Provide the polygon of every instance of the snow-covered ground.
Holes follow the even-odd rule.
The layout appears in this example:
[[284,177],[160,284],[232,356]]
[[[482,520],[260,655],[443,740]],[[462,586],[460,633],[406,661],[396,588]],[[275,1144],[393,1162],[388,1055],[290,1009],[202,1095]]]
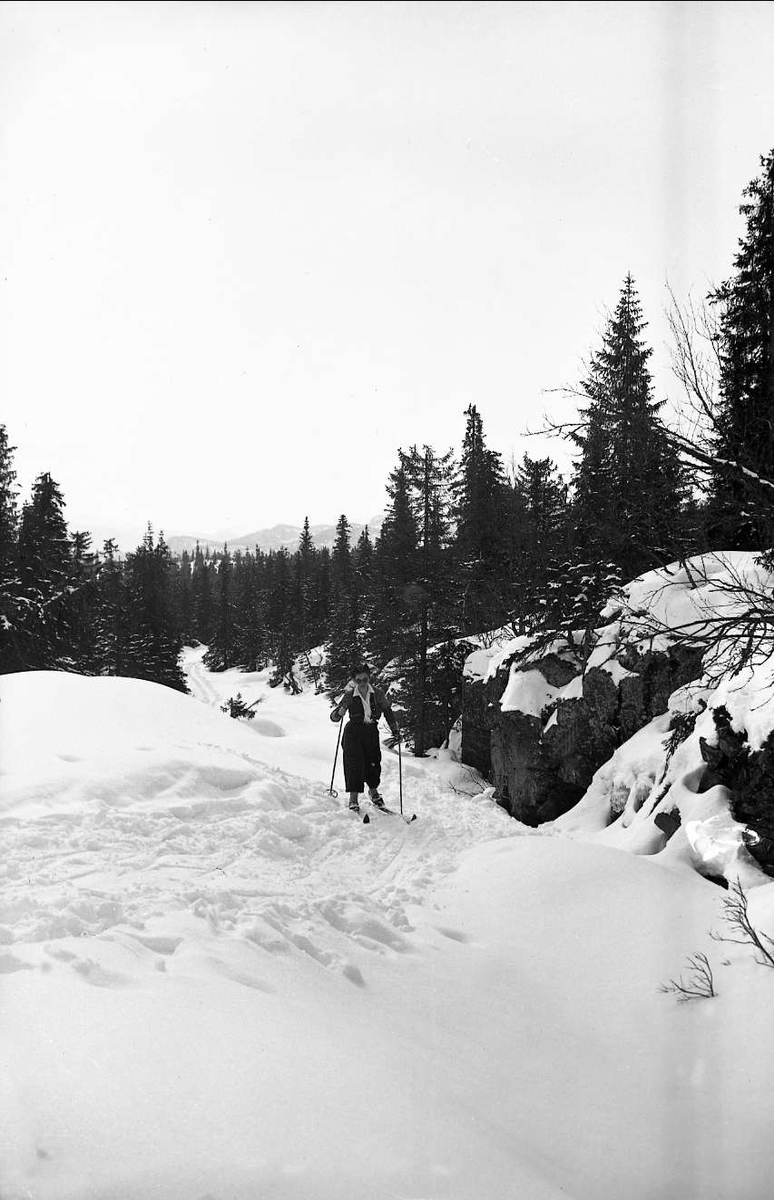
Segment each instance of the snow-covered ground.
[[[724,893],[679,859],[660,861],[522,826],[506,817],[469,774],[447,758],[404,761],[405,807],[419,816],[412,826],[377,813],[366,827],[327,795],[336,736],[324,697],[269,689],[266,673],[212,675],[203,668],[201,649],[187,653],[191,698],[142,682],[40,673],[0,677],[0,1049],[0,1196],[5,1200],[530,1200],[716,1200],[760,1200],[771,1192],[774,972],[756,965],[745,947],[710,942],[707,930],[720,925]],[[656,990],[696,950],[706,951],[715,970],[718,998],[681,1005]],[[248,702],[263,694],[255,722],[233,722],[217,706],[239,690]],[[774,884],[754,888],[750,910],[774,934]],[[397,758],[385,751],[384,794],[397,806]]]

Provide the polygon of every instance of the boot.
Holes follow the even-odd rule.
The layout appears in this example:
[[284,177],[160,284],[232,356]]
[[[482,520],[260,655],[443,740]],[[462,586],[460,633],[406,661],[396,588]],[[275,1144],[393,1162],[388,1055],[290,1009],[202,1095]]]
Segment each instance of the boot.
[[369,798],[372,804],[379,808],[384,808],[385,806],[383,798],[376,787],[369,789]]
[[359,813],[360,811],[359,800],[358,793],[350,793],[348,806],[350,810]]

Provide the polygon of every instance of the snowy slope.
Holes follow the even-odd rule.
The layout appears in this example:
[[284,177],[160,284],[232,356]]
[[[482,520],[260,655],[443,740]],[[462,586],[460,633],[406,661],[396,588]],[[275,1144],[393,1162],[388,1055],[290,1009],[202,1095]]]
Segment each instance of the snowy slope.
[[[420,813],[412,827],[377,813],[365,827],[326,795],[336,734],[325,698],[268,689],[265,676],[209,675],[198,651],[188,653],[193,698],[135,681],[32,674],[0,678],[0,833],[5,848],[0,866],[0,1192],[5,1200],[146,1200],[431,1200],[606,1200],[620,1197],[763,1197],[771,1171],[772,973],[756,966],[742,947],[709,945],[718,979],[718,999],[680,1007],[656,990],[719,921],[722,892],[692,871],[520,827],[477,791],[474,779],[447,758],[404,764],[407,807]],[[218,702],[239,689],[248,701],[265,694],[256,722],[246,725],[219,714]],[[385,795],[397,800],[397,759],[385,753]],[[774,923],[770,886],[755,889],[756,912]]]

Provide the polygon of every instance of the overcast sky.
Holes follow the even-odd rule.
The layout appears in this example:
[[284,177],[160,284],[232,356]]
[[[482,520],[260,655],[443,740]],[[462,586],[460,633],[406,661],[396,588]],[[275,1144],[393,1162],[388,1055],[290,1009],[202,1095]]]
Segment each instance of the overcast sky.
[[546,406],[561,413],[562,403],[544,391],[577,380],[628,269],[635,276],[648,317],[660,395],[671,390],[663,315],[666,277],[681,294],[727,276],[738,235],[741,192],[774,142],[774,5],[753,3],[90,3],[0,5],[0,300],[2,409],[24,488],[45,469],[63,485],[71,526],[99,530],[152,524],[171,533],[242,533],[281,521],[365,519],[383,509],[385,479],[400,444],[459,445],[469,402],[481,409],[490,444],[505,455],[547,452],[520,435]]

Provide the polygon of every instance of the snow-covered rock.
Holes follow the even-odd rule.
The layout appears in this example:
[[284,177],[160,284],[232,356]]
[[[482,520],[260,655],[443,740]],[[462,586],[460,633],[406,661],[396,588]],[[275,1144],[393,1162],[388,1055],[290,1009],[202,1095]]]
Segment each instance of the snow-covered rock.
[[[561,827],[599,832],[612,826],[605,839],[650,853],[660,852],[681,822],[696,821],[696,806],[706,809],[710,832],[722,825],[718,803],[731,822],[718,835],[729,853],[709,850],[701,830],[689,845],[692,863],[703,871],[731,877],[749,863],[748,848],[768,869],[774,867],[774,647],[767,646],[740,671],[736,617],[772,588],[772,579],[751,554],[707,555],[647,574],[629,584],[601,615],[608,620],[587,639],[578,630],[564,637],[522,638],[493,651],[485,663],[479,654],[468,681],[461,757],[492,773],[500,800],[516,817],[534,824],[569,812]],[[481,726],[488,731],[491,754],[489,765],[483,759]],[[688,744],[675,755],[681,729]],[[718,635],[720,621],[729,625]]]

